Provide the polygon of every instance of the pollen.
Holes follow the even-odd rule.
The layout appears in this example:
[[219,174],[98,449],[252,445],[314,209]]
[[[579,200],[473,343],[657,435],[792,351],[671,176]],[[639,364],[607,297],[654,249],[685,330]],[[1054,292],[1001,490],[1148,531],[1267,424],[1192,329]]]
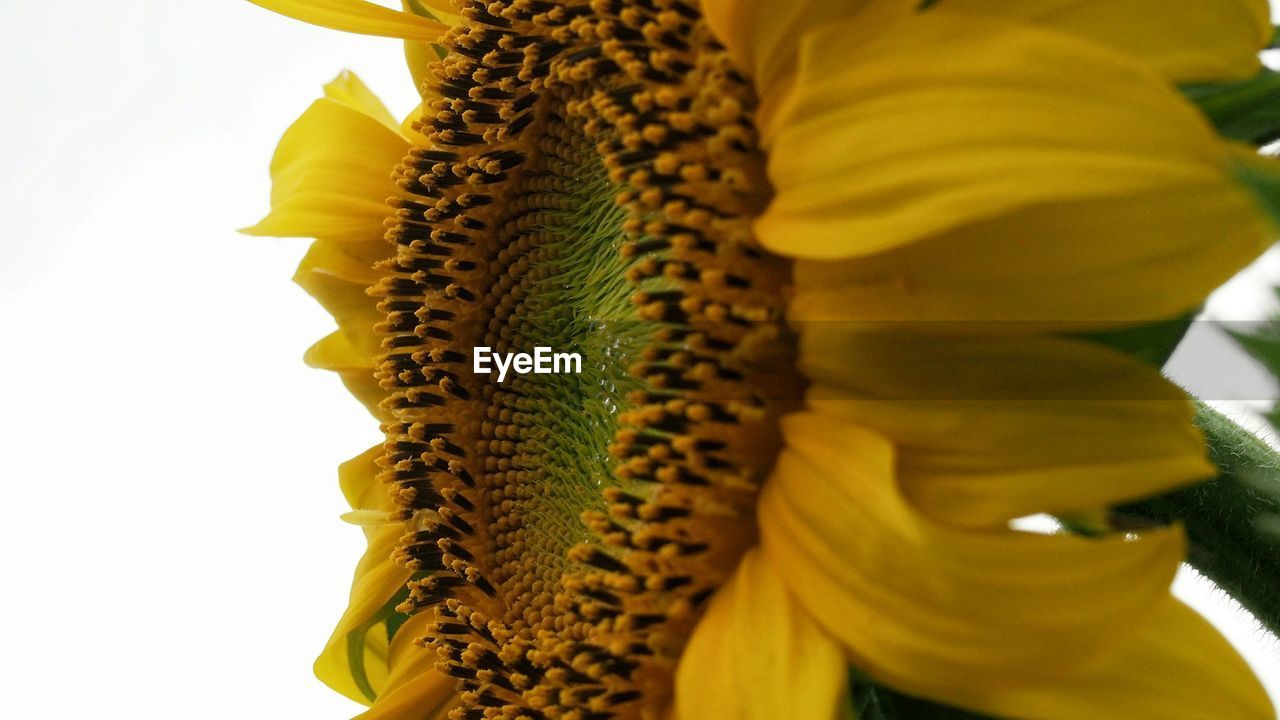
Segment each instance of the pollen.
[[[789,265],[754,245],[749,226],[770,196],[750,116],[757,100],[692,6],[676,0],[502,1],[464,3],[461,23],[446,35],[426,93],[437,98],[417,126],[425,140],[395,171],[401,189],[386,238],[396,247],[372,293],[385,315],[378,379],[389,394],[382,406],[386,444],[379,464],[407,529],[395,559],[416,574],[400,612],[432,614],[423,644],[460,688],[454,720],[490,718],[657,718],[669,707],[674,664],[704,604],[755,538],[755,494],[778,449],[777,417],[795,406],[801,389],[794,370],[794,343],[783,322]],[[581,374],[523,375],[503,382],[472,372],[473,347],[518,353],[539,344],[582,353]]]

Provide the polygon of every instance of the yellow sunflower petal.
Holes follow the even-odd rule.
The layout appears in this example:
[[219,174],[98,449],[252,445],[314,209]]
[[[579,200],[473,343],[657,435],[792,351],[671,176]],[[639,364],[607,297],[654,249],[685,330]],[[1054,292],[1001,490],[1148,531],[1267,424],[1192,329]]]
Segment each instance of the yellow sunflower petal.
[[[1177,83],[1241,79],[1260,69],[1258,54],[1272,33],[1269,4],[1264,0],[1029,0],[1021,3],[1004,0],[957,0],[939,8],[946,11],[1000,16],[1027,22],[1088,40],[1139,60]],[[919,13],[920,0],[850,0],[842,3],[819,0],[703,0],[703,13],[713,32],[729,50],[736,64],[751,76],[766,98],[795,71],[798,49],[806,33],[838,21],[851,20],[866,31],[855,36],[888,35],[891,20]],[[912,25],[895,26],[898,31],[911,32]]]
[[375,364],[372,357],[356,347],[345,333],[338,331],[327,336],[309,348],[304,356],[305,363],[312,367],[337,372],[349,392],[359,401],[380,421],[388,419],[388,415],[382,408],[382,404],[389,394],[380,384],[374,374]]
[[426,626],[436,619],[432,613],[420,613],[407,619],[390,643],[389,654],[390,673],[384,687],[371,708],[357,717],[356,720],[436,720],[444,717],[452,707],[457,696],[455,679],[441,673],[434,668],[439,659],[434,653],[417,645],[414,640],[426,634]]
[[1266,0],[1018,0],[947,0],[946,9],[950,11],[983,13],[1024,19],[1061,31],[1087,38],[1118,52],[1139,58],[1172,80],[1181,83],[1236,80],[1246,78],[1261,69],[1258,54],[1272,35],[1270,7]]
[[1184,393],[1162,377],[1158,370],[1129,356],[1081,341],[1045,338],[984,339],[857,332],[848,326],[823,326],[803,333],[801,367],[812,383],[806,402],[817,414],[882,432],[900,451],[895,469],[906,497],[920,512],[953,525],[1003,527],[1011,519],[1033,514],[1078,512],[1141,498],[1212,477],[1215,470],[1206,457],[1203,438],[1192,422],[1193,410]]
[[1006,683],[998,688],[960,687],[948,699],[971,709],[1003,717],[1023,717],[1041,720],[1077,720],[1084,717],[1102,717],[1126,720],[1146,720],[1151,717],[1172,720],[1275,720],[1275,710],[1250,668],[1224,638],[1210,624],[1187,607],[1169,597],[1140,628],[1133,639],[1079,674],[1040,686]]
[[411,41],[405,41],[405,60],[411,76],[419,93],[423,93],[425,84],[430,80],[430,67],[432,63],[438,62],[440,58],[431,44]]
[[949,687],[1001,687],[1013,679],[1046,681],[1076,673],[1120,644],[1167,593],[1184,548],[1180,529],[1159,529],[1132,540],[1118,535],[1094,539],[1063,535],[1045,536],[1000,529],[977,531],[954,528],[931,521],[904,500],[894,474],[894,447],[879,434],[819,413],[804,412],[783,418],[784,448],[762,494],[759,509],[762,543],[769,561],[785,571],[783,579],[796,598],[824,628],[838,638],[859,667],[895,687],[915,694],[945,698]]
[[[389,674],[387,623],[389,606],[408,580],[410,573],[390,558],[403,533],[403,527],[396,523],[363,528],[368,548],[357,565],[348,606],[314,666],[315,674],[333,689],[359,702],[370,703],[386,682]],[[393,506],[377,477],[379,470],[375,462],[382,448],[377,446],[342,464],[339,470],[340,484],[353,509],[387,510]]]
[[453,26],[461,23],[460,5],[454,0],[402,0],[401,4],[404,11],[441,22],[448,26]]
[[[803,43],[798,74],[790,97],[761,126],[769,153],[768,173],[778,194],[755,225],[763,245],[787,256],[828,259],[858,256],[893,248],[1024,208],[1053,203],[1075,203],[1082,216],[1096,211],[1087,202],[1110,198],[1207,191],[1215,203],[1226,193],[1214,190],[1227,184],[1227,150],[1201,115],[1162,79],[1137,63],[1073,37],[995,18],[982,18],[934,9],[899,22],[912,28],[851,43],[845,35],[856,30],[838,24],[810,32]],[[1117,244],[1128,241],[1127,226],[1106,236]]]
[[400,193],[392,178],[392,171],[407,153],[409,143],[387,124],[348,103],[362,101],[354,83],[339,79],[339,88],[330,89],[342,99],[324,98],[315,102],[283,135],[271,164],[271,213],[255,226],[242,230],[247,234],[374,241],[384,236],[383,220],[392,213],[385,199]]
[[[1053,328],[1073,331],[1168,319],[1196,307],[1214,289],[1267,249],[1272,234],[1250,200],[1234,187],[1219,183],[1116,197],[1036,205],[877,254],[835,261],[801,259],[795,263],[796,294],[788,313],[796,321],[940,322],[952,324],[952,331],[1025,333]],[[795,237],[792,247],[806,242]]]
[[[411,138],[418,144],[425,144],[430,142],[429,137],[420,131],[422,125],[426,124],[429,130],[429,124],[423,122],[431,111],[429,100],[424,100],[407,115],[401,125],[400,132],[406,137]],[[420,129],[414,129],[415,124],[420,125]]]
[[[892,18],[912,12],[919,0],[848,0],[844,2],[831,2],[827,0],[702,0],[703,15],[710,29],[725,46],[738,67],[750,76],[763,102],[767,103],[783,83],[789,82],[797,63],[798,45],[807,32],[834,22],[856,18],[856,27],[872,32],[888,23]],[[859,35],[847,37],[854,43]]]
[[681,720],[773,720],[784,717],[799,720],[834,720],[847,683],[847,664],[837,643],[798,606],[778,576],[779,569],[770,565],[759,549],[751,549],[742,558],[732,578],[716,592],[682,654],[676,676],[677,717]]
[[[336,320],[340,329],[351,341],[354,347],[370,359],[380,353],[381,340],[373,327],[386,318],[377,308],[377,300],[366,293],[366,289],[378,281],[380,276],[372,267],[372,258],[361,258],[351,252],[352,245],[317,241],[308,250],[294,276],[294,281],[321,304]],[[378,249],[387,248],[391,247],[383,243]]]
[[381,101],[359,78],[354,72],[344,71],[323,87],[325,97],[337,101],[378,121],[392,130],[398,132],[400,127],[392,114]]
[[[396,11],[366,0],[249,0],[254,4],[292,18],[320,26],[348,32],[423,41],[435,41],[448,30],[448,25],[411,13]],[[431,0],[422,0],[426,5],[435,6],[438,2]]]
[[[435,43],[407,40],[404,44],[406,62],[417,89],[423,94],[427,89],[424,84],[431,78],[430,65],[441,60]],[[401,0],[404,11],[431,18],[450,26],[458,25],[462,19],[456,12],[456,8],[450,6],[449,0],[435,0],[431,2],[423,2],[423,0]]]
[[311,367],[343,373],[361,371],[371,373],[375,370],[373,359],[355,347],[344,333],[337,331],[323,338],[309,348],[304,356],[304,362]]

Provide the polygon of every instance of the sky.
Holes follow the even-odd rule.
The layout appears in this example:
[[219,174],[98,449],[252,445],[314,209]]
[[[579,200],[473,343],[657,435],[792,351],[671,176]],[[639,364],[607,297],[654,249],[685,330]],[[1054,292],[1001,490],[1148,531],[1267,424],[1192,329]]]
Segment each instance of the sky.
[[[0,82],[5,97],[0,115],[0,329],[0,428],[7,512],[0,524],[0,551],[7,588],[0,598],[7,650],[0,657],[0,717],[63,718],[128,712],[134,718],[306,717],[315,720],[348,718],[360,709],[315,681],[309,668],[345,604],[351,571],[364,545],[359,529],[337,521],[345,507],[337,485],[336,465],[379,441],[376,424],[331,375],[302,366],[302,351],[332,329],[332,320],[289,280],[307,242],[241,236],[234,229],[254,223],[268,207],[268,162],[279,135],[341,69],[353,69],[400,115],[417,103],[396,42],[321,30],[285,19],[238,0],[132,0],[127,3],[52,3],[41,0],[0,2]],[[1185,572],[1176,589],[1224,629],[1280,696],[1280,650],[1233,604]],[[1214,301],[1215,318],[1263,318],[1269,283],[1280,282],[1280,262],[1272,255]]]

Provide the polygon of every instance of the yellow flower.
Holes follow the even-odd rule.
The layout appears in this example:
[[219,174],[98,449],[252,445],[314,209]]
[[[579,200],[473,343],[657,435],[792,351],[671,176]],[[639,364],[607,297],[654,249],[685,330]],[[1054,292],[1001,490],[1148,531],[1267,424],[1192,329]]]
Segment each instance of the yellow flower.
[[[1182,315],[1265,247],[1271,230],[1231,172],[1244,150],[1228,145],[1176,91],[1175,84],[1247,78],[1271,29],[1261,0],[939,0],[759,0],[407,1],[405,13],[357,0],[253,0],[264,7],[337,29],[401,38],[424,103],[401,125],[347,73],[286,132],[272,165],[272,211],[251,233],[317,237],[296,279],[334,314],[340,329],[308,351],[309,364],[334,370],[382,423],[388,440],[341,467],[342,487],[369,542],[347,609],[315,668],[339,692],[373,705],[363,718],[833,718],[847,711],[848,666],[909,694],[1009,718],[1273,718],[1271,705],[1244,663],[1211,627],[1168,593],[1184,544],[1179,527],[1089,538],[1016,532],[1009,521],[1034,513],[1083,514],[1204,479],[1213,474],[1184,396],[1147,364],[1079,337]],[[536,344],[582,351],[582,374],[508,377],[472,373],[473,347],[531,351]]]

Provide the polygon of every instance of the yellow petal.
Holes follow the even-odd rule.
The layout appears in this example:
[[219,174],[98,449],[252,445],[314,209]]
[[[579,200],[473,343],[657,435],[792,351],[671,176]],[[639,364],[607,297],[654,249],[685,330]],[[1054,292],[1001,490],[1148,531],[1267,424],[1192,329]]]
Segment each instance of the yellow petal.
[[[345,499],[353,511],[391,512],[398,508],[387,484],[378,479],[379,468],[376,461],[383,451],[383,445],[376,445],[339,466],[339,485]],[[367,537],[372,537],[374,525],[364,529]]]
[[425,626],[435,619],[433,613],[425,612],[410,617],[398,631],[390,643],[389,656],[390,673],[384,688],[370,709],[358,716],[356,720],[434,720],[444,717],[454,705],[457,697],[456,680],[437,671],[435,665],[438,659],[433,651],[416,645],[414,640],[427,634]]
[[405,41],[405,60],[411,76],[419,93],[423,94],[431,79],[430,70],[431,64],[440,60],[439,56],[432,45],[425,43],[410,41]]
[[304,356],[305,363],[312,367],[336,372],[349,392],[380,422],[391,418],[381,405],[389,395],[388,391],[382,388],[374,373],[375,363],[368,354],[354,346],[346,333],[339,331],[327,336],[309,348]]
[[[927,12],[947,11],[1007,17],[1078,37],[1139,60],[1176,82],[1195,82],[1244,78],[1261,68],[1257,55],[1271,36],[1270,8],[1265,0],[1031,0],[1015,2],[1004,0],[957,0]],[[869,36],[912,31],[913,24],[891,25],[894,19],[920,14],[920,0],[849,0],[840,3],[823,0],[703,0],[703,14],[713,32],[728,49],[737,66],[752,77],[765,100],[795,71],[798,49],[807,33],[841,21],[852,21],[850,28],[866,29],[847,35],[851,46]]]
[[1048,681],[1077,673],[1125,641],[1166,595],[1184,549],[1180,529],[1158,529],[1133,540],[1123,537],[1044,536],[1001,529],[974,531],[934,523],[905,501],[894,475],[894,447],[879,434],[809,411],[783,418],[784,448],[762,494],[759,509],[762,543],[769,562],[786,570],[782,578],[796,599],[826,630],[838,638],[857,665],[875,677],[909,693],[944,698],[951,687],[1001,687],[1015,682]]
[[1184,393],[1161,376],[1157,369],[1124,354],[1082,341],[1048,338],[974,338],[860,331],[846,324],[821,324],[802,329],[801,368],[812,384],[805,399],[814,412],[837,421],[873,429],[891,440],[899,451],[896,470],[905,497],[919,512],[952,525],[1001,528],[1011,519],[1038,513],[1072,513],[1138,499],[1212,477],[1215,469],[1207,460],[1203,438],[1192,422],[1193,410]]
[[420,16],[441,21],[450,27],[461,23],[460,5],[454,0],[402,0],[402,6],[406,12],[410,12]]
[[[1194,309],[1212,291],[1267,248],[1272,234],[1248,197],[1225,183],[1205,183],[1200,188],[1188,187],[1114,197],[1035,205],[884,252],[836,261],[800,260],[795,264],[796,294],[788,312],[795,321],[937,322],[950,324],[953,331],[1026,333],[1054,328],[1070,332],[1163,320]],[[851,224],[869,229],[875,224],[856,219]],[[809,242],[798,236],[788,241],[796,247]]]
[[[1164,80],[1136,63],[1083,40],[1021,24],[934,9],[899,22],[911,25],[911,32],[889,32],[851,44],[845,34],[856,30],[836,24],[806,34],[792,94],[760,127],[769,155],[768,174],[778,194],[755,225],[764,246],[787,256],[828,259],[859,256],[903,245],[1032,206],[1067,203],[1082,215],[1095,211],[1086,201],[1208,191],[1216,202],[1227,181],[1227,151],[1202,116]],[[1107,240],[1129,241],[1118,228]]]
[[379,422],[388,418],[381,405],[388,395],[374,375],[375,359],[381,352],[381,338],[374,327],[386,318],[377,308],[377,300],[366,293],[366,288],[378,281],[379,273],[372,268],[372,262],[391,251],[391,246],[381,241],[374,243],[337,243],[320,240],[313,243],[293,279],[319,302],[337,320],[339,332],[326,337],[311,347],[304,358],[308,365],[337,372],[347,389]]
[[[294,281],[320,303],[336,320],[340,329],[358,351],[370,359],[380,354],[381,340],[374,327],[386,317],[377,308],[378,301],[367,294],[366,289],[378,281],[380,273],[373,269],[370,258],[361,258],[351,252],[352,245],[317,241],[310,248],[295,273]],[[390,250],[389,244],[376,245],[378,252],[384,247]]]
[[428,114],[432,112],[429,105],[430,101],[425,100],[409,113],[401,124],[400,131],[405,137],[410,138],[418,145],[423,146],[430,144],[430,138],[414,127],[415,123],[421,126],[429,122]]
[[1049,684],[1020,686],[1011,682],[996,688],[975,687],[957,688],[947,699],[968,708],[1003,717],[1034,718],[1038,720],[1077,720],[1085,717],[1124,720],[1227,720],[1275,720],[1275,710],[1252,671],[1225,639],[1195,612],[1169,597],[1124,645],[1079,674]]
[[392,512],[384,511],[361,509],[363,510],[354,510],[344,513],[340,516],[340,520],[359,527],[375,527],[393,522],[396,522],[393,518]]
[[[363,528],[368,548],[357,565],[348,606],[314,666],[315,674],[333,689],[357,701],[369,703],[387,682],[389,672],[387,622],[395,598],[409,579],[410,572],[392,561],[391,554],[405,531],[400,524],[390,524]],[[378,468],[375,461],[383,448],[377,446],[346,462],[339,469],[340,484],[353,509],[387,510],[392,507],[385,488],[377,478]]]
[[399,125],[392,114],[374,93],[351,71],[343,71],[332,81],[324,86],[324,97],[337,101],[378,121],[392,130],[398,132]]
[[[808,32],[838,21],[856,18],[856,26],[873,32],[886,25],[892,18],[911,12],[920,0],[847,0],[843,2],[831,2],[827,0],[702,0],[703,16],[715,36],[724,44],[736,66],[751,77],[760,97],[766,102],[778,91],[781,84],[788,82],[796,67],[799,44]],[[854,43],[860,35],[847,38]]]
[[1268,42],[1272,33],[1270,6],[1265,0],[1018,0],[947,0],[946,10],[989,14],[1024,19],[1059,31],[1081,36],[1115,51],[1139,58],[1175,82],[1182,83],[1239,80],[1254,74],[1261,68],[1258,53]]
[[343,373],[348,372],[374,372],[374,363],[372,358],[355,347],[344,333],[338,331],[326,336],[309,348],[304,356],[304,362],[311,367]]
[[[430,65],[441,60],[437,51],[438,45],[425,42],[406,40],[404,44],[406,61],[411,75],[419,92],[425,95],[427,90],[426,84],[431,78]],[[451,6],[449,0],[402,0],[402,6],[405,11],[440,21],[449,26],[455,26],[461,22],[461,18],[457,13],[457,8]]]
[[[431,42],[438,39],[449,29],[445,24],[410,13],[401,12],[364,0],[249,0],[255,4],[286,16],[324,27],[348,32]],[[437,3],[425,0],[432,6]]]
[[805,613],[779,579],[780,568],[771,566],[758,548],[747,551],[731,579],[716,592],[682,653],[676,676],[677,717],[681,720],[834,720],[848,682],[847,665],[837,643]]
[[376,241],[385,235],[384,220],[392,213],[386,198],[400,194],[391,174],[408,152],[408,142],[392,127],[348,103],[361,102],[354,84],[340,82],[332,91],[341,95],[342,99],[323,98],[315,102],[285,133],[271,162],[272,189],[270,214],[256,225],[243,231],[255,235],[321,237],[330,239]]

